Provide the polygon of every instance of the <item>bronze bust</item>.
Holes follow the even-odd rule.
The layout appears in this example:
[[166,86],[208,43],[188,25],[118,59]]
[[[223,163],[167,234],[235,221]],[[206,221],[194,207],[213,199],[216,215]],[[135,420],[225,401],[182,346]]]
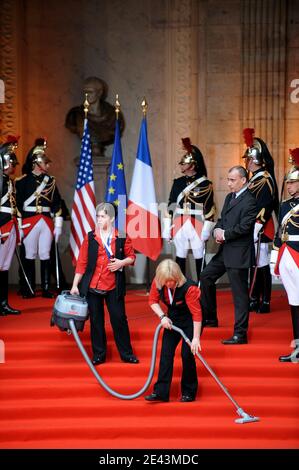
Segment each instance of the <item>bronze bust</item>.
[[[105,150],[106,146],[113,144],[114,140],[116,115],[114,106],[105,101],[108,93],[108,86],[106,82],[99,78],[95,77],[90,77],[84,80],[84,85],[83,89],[84,93],[88,95],[89,107],[88,115],[87,115],[90,133],[93,157],[105,157]],[[83,105],[71,108],[67,114],[65,122],[65,127],[82,138],[84,122],[84,110]],[[120,111],[119,116],[120,129],[122,134],[124,128],[124,117]]]

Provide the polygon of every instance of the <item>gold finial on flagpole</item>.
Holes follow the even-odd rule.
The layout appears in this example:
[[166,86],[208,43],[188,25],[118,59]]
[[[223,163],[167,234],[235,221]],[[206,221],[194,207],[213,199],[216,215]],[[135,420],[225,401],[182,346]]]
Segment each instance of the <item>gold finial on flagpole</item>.
[[146,100],[144,96],[142,103],[141,102],[142,111],[145,118],[146,116],[148,105]]
[[117,93],[116,95],[115,107],[116,119],[118,119],[119,118],[120,108],[119,96]]
[[88,93],[85,93],[85,100],[83,104],[84,107],[85,119],[87,119],[87,116],[89,108]]

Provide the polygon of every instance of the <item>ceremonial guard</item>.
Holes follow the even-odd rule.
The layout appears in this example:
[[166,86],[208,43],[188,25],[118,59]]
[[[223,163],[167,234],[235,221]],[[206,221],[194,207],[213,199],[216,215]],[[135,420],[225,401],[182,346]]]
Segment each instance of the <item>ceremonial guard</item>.
[[204,250],[205,241],[207,241],[214,226],[214,217],[216,210],[213,198],[213,189],[211,181],[208,180],[206,168],[202,154],[196,146],[192,145],[189,138],[182,139],[183,147],[186,152],[181,159],[179,163],[183,176],[174,180],[169,197],[168,212],[163,221],[163,237],[169,241],[173,240],[176,250],[176,261],[185,276],[186,270],[186,260],[190,246],[195,260],[198,280],[201,272]]
[[[42,296],[48,298],[54,297],[49,290],[50,274],[50,253],[53,235],[57,244],[62,231],[63,219],[61,205],[62,207],[61,198],[54,177],[49,175],[48,172],[51,161],[46,154],[45,145],[36,145],[29,153],[27,157],[26,164],[28,173],[24,175],[16,180],[16,197],[18,212],[20,219],[19,224],[25,228],[21,232],[25,249],[25,270],[33,291],[34,291],[34,279],[35,259],[39,256],[41,264],[41,276]],[[29,298],[36,295],[26,289],[22,293],[24,298]]]
[[14,183],[10,177],[15,173],[15,168],[18,163],[15,151],[18,144],[18,137],[8,136],[7,141],[0,148],[0,176],[1,180],[0,195],[1,200],[0,205],[0,316],[11,315],[17,315],[21,313],[20,311],[11,307],[8,303],[8,272],[10,268],[18,237],[18,232],[16,216],[16,205]]
[[265,142],[261,139],[254,136],[254,129],[247,128],[243,130],[245,142],[247,147],[244,157],[246,160],[246,168],[251,174],[248,184],[248,188],[252,194],[256,199],[258,210],[254,231],[255,255],[255,267],[251,268],[250,273],[250,303],[249,310],[259,313],[269,313],[271,296],[272,284],[269,262],[269,242],[273,241],[277,225],[277,217],[279,201],[277,185],[274,172],[274,162]]
[[290,362],[299,363],[299,263],[299,147],[290,151],[292,166],[285,178],[287,188],[290,198],[282,202],[279,213],[279,227],[275,238],[271,255],[271,270],[272,274],[280,276],[288,297],[291,313],[294,342],[294,350],[291,354],[278,357],[281,362]]

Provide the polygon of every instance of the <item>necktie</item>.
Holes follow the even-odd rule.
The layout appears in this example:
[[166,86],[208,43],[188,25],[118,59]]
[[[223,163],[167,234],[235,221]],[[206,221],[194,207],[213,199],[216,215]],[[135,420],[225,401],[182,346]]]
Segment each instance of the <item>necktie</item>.
[[231,196],[231,198],[229,204],[230,205],[232,205],[234,202],[236,198],[236,194],[234,191]]

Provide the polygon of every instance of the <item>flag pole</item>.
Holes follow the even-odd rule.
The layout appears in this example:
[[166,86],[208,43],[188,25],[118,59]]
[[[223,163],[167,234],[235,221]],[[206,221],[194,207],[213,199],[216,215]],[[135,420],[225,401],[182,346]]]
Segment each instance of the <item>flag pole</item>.
[[85,93],[85,100],[83,104],[84,109],[85,119],[87,119],[88,109],[89,111],[89,104],[90,106],[88,99],[88,93]]
[[116,118],[117,120],[119,119],[120,107],[119,96],[120,95],[116,94],[115,107]]
[[[148,294],[150,290],[150,261],[149,257],[146,257],[146,293]],[[144,119],[146,119],[148,104],[145,97],[144,97],[141,104],[143,115]]]

